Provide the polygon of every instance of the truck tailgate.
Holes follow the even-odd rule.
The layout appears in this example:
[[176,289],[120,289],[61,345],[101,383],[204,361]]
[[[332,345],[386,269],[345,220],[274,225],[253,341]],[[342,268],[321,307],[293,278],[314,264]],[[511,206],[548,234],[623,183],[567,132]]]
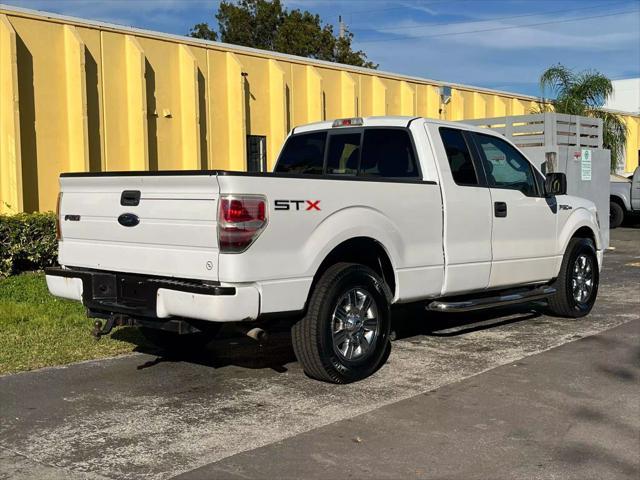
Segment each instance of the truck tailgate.
[[[142,273],[152,275],[218,281],[217,203],[219,187],[216,175],[201,175],[83,176],[61,176],[60,222],[62,237],[59,248],[59,261],[62,265],[112,271]],[[130,200],[121,198],[125,190]],[[137,193],[140,201],[135,206]]]

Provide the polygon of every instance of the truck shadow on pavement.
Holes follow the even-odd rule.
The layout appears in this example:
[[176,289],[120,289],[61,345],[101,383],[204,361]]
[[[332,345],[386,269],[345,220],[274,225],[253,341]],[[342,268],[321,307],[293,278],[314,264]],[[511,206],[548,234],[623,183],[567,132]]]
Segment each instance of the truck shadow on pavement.
[[279,373],[287,372],[286,364],[296,361],[291,344],[291,338],[288,331],[273,331],[265,342],[259,342],[245,336],[223,330],[210,342],[204,347],[194,345],[192,349],[177,351],[166,351],[145,341],[139,343],[140,336],[132,334],[136,327],[127,327],[118,330],[111,335],[115,339],[136,344],[135,352],[156,356],[156,358],[139,365],[137,369],[144,369],[168,362],[190,362],[214,368],[221,368],[229,366],[234,366],[251,369],[271,369]]
[[429,312],[419,305],[398,306],[393,313],[393,319],[392,328],[395,333],[395,339],[402,339],[419,335],[437,337],[453,337],[534,319],[544,315],[545,305],[541,304],[528,304],[524,305],[504,307],[488,310],[463,313],[447,313]]
[[627,215],[623,222],[621,226],[625,228],[640,229],[640,214],[636,213],[632,213],[634,214],[627,214]]
[[[203,348],[199,347],[178,352],[168,352],[141,339],[133,327],[120,328],[111,335],[115,339],[136,344],[135,352],[157,356],[154,360],[147,361],[139,366],[138,369],[150,368],[162,363],[171,362],[190,362],[214,368],[233,366],[251,369],[270,369],[281,374],[288,371],[287,365],[296,361],[291,341],[290,329],[292,324],[291,320],[275,321],[271,326],[268,337],[265,341],[260,342],[238,333],[226,325],[217,336]],[[444,314],[426,311],[422,305],[396,306],[392,312],[392,341],[406,339],[418,336],[453,337],[534,319],[542,315],[542,306],[518,306],[461,314]]]

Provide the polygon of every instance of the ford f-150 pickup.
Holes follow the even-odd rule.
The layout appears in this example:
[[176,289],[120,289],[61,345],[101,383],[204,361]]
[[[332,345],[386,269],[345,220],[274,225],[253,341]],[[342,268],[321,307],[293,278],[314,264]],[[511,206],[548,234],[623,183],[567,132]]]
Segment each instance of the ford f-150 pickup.
[[462,124],[408,117],[372,117],[326,121],[294,128],[283,147],[273,172],[185,171],[74,173],[61,174],[58,208],[59,265],[45,272],[51,294],[83,302],[96,324],[97,334],[107,333],[113,325],[137,325],[155,342],[169,346],[189,337],[211,335],[222,322],[235,322],[253,331],[286,314],[293,315],[292,338],[295,354],[309,377],[336,383],[354,382],[373,373],[384,359],[389,345],[391,304],[422,302],[429,311],[459,312],[544,299],[553,314],[577,318],[588,314],[595,302],[603,253],[595,204],[566,194],[566,179],[562,173],[543,174],[512,144],[498,133]]

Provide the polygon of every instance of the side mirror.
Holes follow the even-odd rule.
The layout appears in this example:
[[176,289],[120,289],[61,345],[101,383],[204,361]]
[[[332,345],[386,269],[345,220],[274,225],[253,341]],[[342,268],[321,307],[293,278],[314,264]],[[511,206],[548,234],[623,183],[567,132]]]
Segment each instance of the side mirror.
[[567,192],[567,182],[565,173],[553,172],[555,173],[547,173],[544,184],[545,195],[548,196],[561,195],[565,195]]

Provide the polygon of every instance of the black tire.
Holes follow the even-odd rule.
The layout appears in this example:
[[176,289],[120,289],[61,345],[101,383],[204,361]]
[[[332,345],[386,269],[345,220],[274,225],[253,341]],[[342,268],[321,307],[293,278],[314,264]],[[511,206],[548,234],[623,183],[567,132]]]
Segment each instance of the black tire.
[[[388,355],[390,323],[390,302],[391,296],[388,286],[371,268],[359,264],[347,263],[339,263],[330,267],[322,276],[315,286],[311,294],[306,315],[292,327],[292,340],[294,351],[306,374],[314,379],[339,384],[354,382],[366,378],[375,372]],[[356,302],[370,300],[370,307],[364,312],[365,306],[361,305],[354,313],[345,316],[345,321],[334,319],[334,311],[351,306],[343,304],[349,293],[354,292]],[[338,338],[339,333],[333,333],[336,325],[342,326],[337,330],[350,338],[339,345],[334,346],[334,335]],[[369,334],[371,342],[362,340]],[[375,322],[375,336],[371,333]],[[345,353],[340,349],[340,345],[345,346]],[[343,309],[342,313],[353,311]],[[354,356],[349,358],[349,351]]]
[[610,201],[610,226],[609,224],[610,229],[614,229],[620,226],[623,222],[625,213],[623,208],[618,202],[614,201]]
[[148,341],[166,353],[179,354],[184,354],[193,353],[204,349],[208,343],[212,341],[219,330],[218,325],[212,325],[207,331],[187,334],[179,334],[175,332],[146,327],[140,327],[139,330]]
[[[552,313],[558,316],[573,318],[583,317],[590,312],[596,300],[599,283],[599,270],[595,247],[592,240],[583,238],[572,238],[569,243],[565,252],[559,275],[553,286],[558,290],[549,300],[549,307]],[[581,268],[583,256],[591,265],[590,272],[591,284],[588,297],[577,299],[574,294],[574,273],[577,267]],[[581,279],[575,281],[581,282],[589,275],[582,275]]]

